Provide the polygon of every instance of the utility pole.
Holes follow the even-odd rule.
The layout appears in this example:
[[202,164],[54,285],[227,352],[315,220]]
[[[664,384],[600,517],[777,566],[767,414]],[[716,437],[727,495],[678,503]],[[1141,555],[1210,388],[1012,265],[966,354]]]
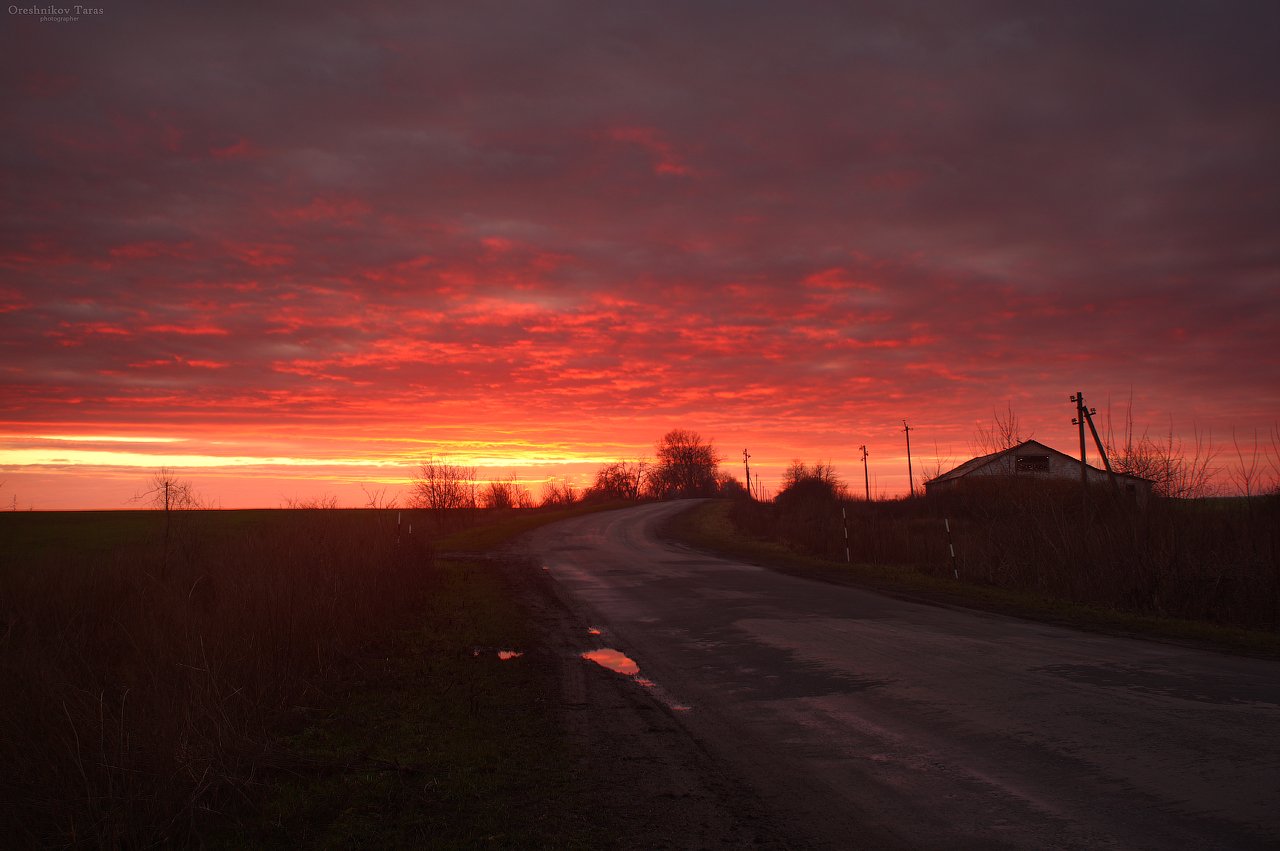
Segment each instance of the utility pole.
[[869,477],[868,468],[868,451],[866,445],[860,446],[862,454],[861,459],[864,466],[864,480],[866,499],[870,503]]
[[751,475],[748,460],[750,456],[746,447],[743,451],[743,456],[745,471],[745,479],[748,492],[748,495],[751,496]]
[[903,418],[904,430],[906,437],[907,454],[909,477],[909,492],[910,496],[914,497],[914,480],[912,468],[909,432],[913,429],[908,425],[906,420]]
[[1082,414],[1089,427],[1095,446],[1107,472],[1113,493],[1118,499],[1120,495],[1120,489],[1104,445],[1097,430],[1092,418],[1096,413],[1096,409],[1085,407],[1081,396],[1079,403],[1078,413]]
[[1072,420],[1072,424],[1078,425],[1080,454],[1080,468],[1082,495],[1082,507],[1087,501],[1087,464],[1085,431],[1086,409],[1082,391],[1078,391],[1075,395],[1071,396],[1070,401],[1076,402],[1077,416]]

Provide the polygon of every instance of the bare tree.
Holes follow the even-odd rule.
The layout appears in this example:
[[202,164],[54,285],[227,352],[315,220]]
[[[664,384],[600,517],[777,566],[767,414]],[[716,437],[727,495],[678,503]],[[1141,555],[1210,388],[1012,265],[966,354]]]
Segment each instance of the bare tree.
[[131,501],[146,503],[155,509],[162,510],[164,519],[162,560],[160,573],[162,578],[168,575],[170,545],[172,534],[172,516],[175,511],[197,509],[201,506],[191,481],[180,479],[175,471],[167,467],[160,467],[148,480],[146,489],[134,496]]
[[131,501],[144,503],[154,508],[167,512],[177,510],[187,510],[201,507],[192,483],[188,480],[180,479],[175,471],[167,467],[160,467],[148,480],[146,489],[134,496]]
[[[937,478],[954,467],[955,463],[952,456],[941,456],[937,443],[935,441],[935,454],[932,463],[923,465],[919,478],[920,490],[924,492],[926,483]],[[1017,445],[1023,441],[1019,440],[1013,446]]]
[[1231,478],[1238,492],[1247,498],[1262,493],[1267,464],[1265,456],[1260,445],[1256,429],[1252,437],[1252,446],[1243,445],[1233,427],[1232,432],[1232,443],[1236,459],[1231,468]]
[[710,441],[706,441],[696,432],[680,429],[674,429],[666,434],[657,445],[655,465],[648,478],[649,491],[658,498],[671,498],[712,496],[717,493],[717,480],[718,466],[722,459]]
[[1264,447],[1264,452],[1267,460],[1269,473],[1269,481],[1267,485],[1267,491],[1274,494],[1280,494],[1280,424],[1273,424],[1268,435],[1268,442]]
[[1174,498],[1198,498],[1211,495],[1214,490],[1212,481],[1218,469],[1213,465],[1217,455],[1210,433],[1203,433],[1193,425],[1192,443],[1188,448],[1181,437],[1174,435],[1172,417],[1165,438],[1159,441],[1152,439],[1146,430],[1136,436],[1130,397],[1119,438],[1113,433],[1113,421],[1108,410],[1106,436],[1103,442],[1114,470],[1152,480],[1155,495]]
[[720,497],[735,499],[751,499],[752,497],[742,482],[734,476],[726,471],[720,470],[717,474],[717,490]]
[[393,509],[397,507],[399,500],[397,495],[388,496],[386,487],[373,490],[365,487],[362,483],[360,487],[366,498],[366,508],[375,509]]
[[608,498],[633,500],[638,499],[646,477],[649,465],[645,459],[634,461],[618,461],[607,464],[598,470],[593,484],[589,490],[592,495]]
[[475,468],[453,464],[431,455],[421,466],[411,485],[410,502],[414,507],[430,509],[442,515],[450,510],[477,507],[478,499]]
[[794,459],[783,474],[782,481],[782,489],[786,490],[802,482],[809,481],[815,481],[820,482],[834,489],[838,487],[844,488],[833,465],[829,462],[816,462],[811,465],[806,465],[801,459]]
[[993,410],[991,422],[985,426],[978,426],[973,437],[973,449],[975,455],[988,455],[1014,447],[1031,438],[1030,433],[1024,437],[1019,417],[1014,411],[1009,400],[1004,413]]

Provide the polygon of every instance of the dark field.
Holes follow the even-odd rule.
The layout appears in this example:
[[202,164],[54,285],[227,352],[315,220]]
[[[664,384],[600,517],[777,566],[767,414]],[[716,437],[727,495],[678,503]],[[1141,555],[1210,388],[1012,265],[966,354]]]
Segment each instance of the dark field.
[[7,696],[0,706],[0,832],[21,846],[344,845],[360,839],[382,846],[456,847],[472,837],[504,834],[518,844],[578,844],[570,813],[542,812],[528,797],[534,787],[551,807],[570,782],[542,671],[525,658],[500,662],[497,648],[529,649],[537,640],[505,580],[484,562],[436,559],[432,517],[391,510],[172,511],[167,523],[162,511],[0,514],[0,691]]

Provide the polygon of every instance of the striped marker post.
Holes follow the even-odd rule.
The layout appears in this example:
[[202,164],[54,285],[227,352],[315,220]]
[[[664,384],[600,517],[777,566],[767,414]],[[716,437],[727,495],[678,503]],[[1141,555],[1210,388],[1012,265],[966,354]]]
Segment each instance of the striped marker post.
[[842,504],[842,515],[845,541],[846,559],[847,564],[851,564],[851,559],[849,543],[849,539],[847,521],[847,508]]
[[947,533],[949,550],[953,568],[953,574],[954,578],[958,579],[958,572],[956,556],[949,523],[949,519],[944,519],[944,523]]

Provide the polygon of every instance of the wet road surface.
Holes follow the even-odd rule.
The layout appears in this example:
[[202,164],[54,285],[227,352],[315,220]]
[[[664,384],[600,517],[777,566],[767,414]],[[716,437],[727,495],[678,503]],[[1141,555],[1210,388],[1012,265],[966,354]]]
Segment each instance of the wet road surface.
[[600,631],[600,646],[616,649],[639,668],[622,670],[687,726],[695,740],[745,780],[773,814],[814,848],[1280,848],[1280,663],[1151,642],[1086,633],[996,615],[918,604],[708,556],[656,538],[657,527],[686,504],[664,503],[581,517],[538,530],[524,543],[572,606]]

